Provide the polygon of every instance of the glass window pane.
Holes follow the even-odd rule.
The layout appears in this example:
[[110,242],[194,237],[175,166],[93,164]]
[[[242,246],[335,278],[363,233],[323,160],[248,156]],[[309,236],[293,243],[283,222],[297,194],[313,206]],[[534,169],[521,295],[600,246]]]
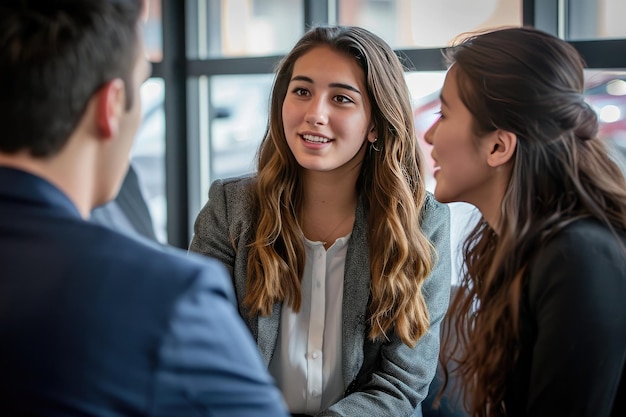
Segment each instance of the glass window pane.
[[154,62],[158,62],[162,61],[163,50],[162,43],[162,17],[161,0],[147,0],[145,4],[147,9],[144,23],[141,27],[147,54],[150,61]]
[[210,86],[213,115],[211,119],[210,134],[210,170],[212,179],[241,175],[256,169],[256,151],[263,137],[267,123],[270,93],[274,74],[262,74],[258,75],[232,76],[212,76]]
[[606,38],[626,38],[626,26],[625,22],[626,12],[626,2],[623,0],[570,0],[568,4],[568,38],[572,40],[577,40]]
[[460,33],[494,26],[511,25],[518,26],[522,24],[522,0],[338,0],[338,22],[342,24],[361,26],[377,34],[387,41],[394,48],[428,48],[446,46]]
[[143,119],[131,151],[131,160],[135,168],[147,202],[152,218],[156,235],[159,241],[165,243],[167,239],[167,229],[165,175],[165,122],[163,102],[164,98],[164,84],[162,79],[150,78],[141,86],[142,111]]
[[196,46],[190,50],[190,55],[196,58],[278,55],[288,52],[304,31],[304,9],[302,0],[197,0],[197,13],[191,15],[198,21],[192,23],[198,28],[198,38],[191,41]]
[[601,71],[587,70],[585,74],[586,80],[586,89],[585,94],[587,102],[592,105],[598,115],[600,123],[599,135],[602,139],[606,140],[614,147],[617,157],[626,162],[626,71]]

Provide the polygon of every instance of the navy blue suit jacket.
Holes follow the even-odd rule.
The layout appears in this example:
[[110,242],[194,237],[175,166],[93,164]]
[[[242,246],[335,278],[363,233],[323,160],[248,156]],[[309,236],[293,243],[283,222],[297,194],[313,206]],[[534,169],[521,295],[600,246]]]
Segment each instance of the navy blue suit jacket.
[[53,185],[37,177],[18,170],[0,168],[0,415],[93,416],[287,416],[282,400],[269,375],[253,340],[237,314],[232,286],[222,266],[212,260],[187,254],[183,251],[133,239],[82,219],[72,202]]

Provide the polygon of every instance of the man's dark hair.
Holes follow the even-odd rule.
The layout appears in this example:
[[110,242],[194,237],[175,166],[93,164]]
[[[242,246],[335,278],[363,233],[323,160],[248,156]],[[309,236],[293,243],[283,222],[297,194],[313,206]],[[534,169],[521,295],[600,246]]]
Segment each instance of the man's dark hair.
[[0,7],[0,124],[2,133],[0,137],[0,152],[11,153],[26,150],[34,157],[44,157],[53,155],[62,149],[81,118],[92,95],[107,82],[119,77],[125,84],[127,110],[132,106],[132,74],[137,54],[137,28],[142,6],[142,0],[2,0]]

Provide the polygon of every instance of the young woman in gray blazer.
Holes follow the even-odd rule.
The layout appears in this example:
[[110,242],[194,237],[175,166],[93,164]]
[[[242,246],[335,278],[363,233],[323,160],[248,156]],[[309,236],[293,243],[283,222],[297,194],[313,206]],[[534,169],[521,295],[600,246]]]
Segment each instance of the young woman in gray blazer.
[[421,156],[414,129],[410,100],[401,63],[389,45],[375,35],[359,27],[317,27],[306,33],[279,65],[272,93],[268,128],[259,150],[257,174],[213,182],[207,203],[197,218],[190,250],[222,260],[233,277],[241,314],[249,327],[293,415],[407,417],[420,414],[420,406],[435,371],[439,346],[439,324],[447,308],[450,287],[449,210],[425,191]]

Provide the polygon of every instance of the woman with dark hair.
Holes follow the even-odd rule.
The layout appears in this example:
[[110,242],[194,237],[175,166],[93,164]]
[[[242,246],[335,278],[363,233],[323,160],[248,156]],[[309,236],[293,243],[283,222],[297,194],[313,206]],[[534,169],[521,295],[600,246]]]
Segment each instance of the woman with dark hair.
[[309,30],[280,63],[272,90],[268,128],[258,153],[258,174],[213,182],[208,202],[197,218],[190,250],[222,260],[233,277],[241,312],[256,339],[260,349],[292,413],[322,416],[411,416],[426,394],[436,367],[439,344],[439,325],[447,307],[450,283],[449,210],[426,192],[408,91],[400,61],[391,48],[379,37],[359,27],[319,27]]
[[626,306],[626,180],[601,139],[597,138],[598,118],[583,96],[583,60],[569,43],[532,28],[508,28],[471,36],[447,51],[450,65],[441,94],[441,116],[424,136],[433,147],[436,182],[435,197],[441,202],[465,201],[476,206],[483,215],[464,244],[465,275],[462,290],[453,298],[449,314],[455,321],[456,345],[442,347],[443,359],[461,381],[471,416],[625,416]]

